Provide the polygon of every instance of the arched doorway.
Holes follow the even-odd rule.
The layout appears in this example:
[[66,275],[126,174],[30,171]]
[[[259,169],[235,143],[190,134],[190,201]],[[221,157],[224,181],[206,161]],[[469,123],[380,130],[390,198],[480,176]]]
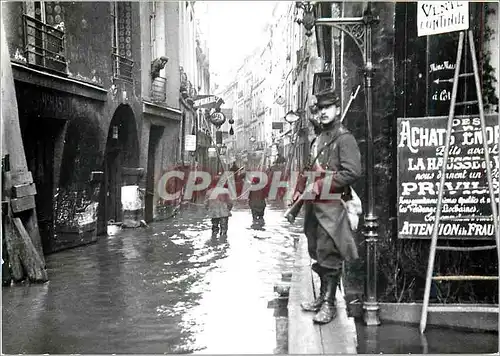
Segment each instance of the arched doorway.
[[139,149],[137,133],[134,113],[128,105],[120,105],[115,112],[111,121],[108,132],[104,162],[104,186],[102,200],[104,207],[104,222],[111,220],[122,221],[123,217],[122,211],[121,196],[122,186],[126,184],[123,172],[123,168],[128,167],[137,167],[139,163]]

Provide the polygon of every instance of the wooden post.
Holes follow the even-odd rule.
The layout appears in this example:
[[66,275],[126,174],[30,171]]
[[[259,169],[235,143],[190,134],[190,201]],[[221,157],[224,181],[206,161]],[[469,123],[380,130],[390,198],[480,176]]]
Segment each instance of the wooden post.
[[2,24],[1,33],[1,81],[2,91],[1,95],[2,117],[2,150],[6,155],[2,167],[2,185],[3,195],[2,204],[4,227],[3,237],[5,241],[9,260],[4,262],[10,267],[14,281],[23,281],[26,277],[32,282],[44,282],[48,280],[37,221],[37,217],[34,197],[36,192],[31,174],[28,170],[21,133],[15,89],[9,53],[5,36],[5,32]]

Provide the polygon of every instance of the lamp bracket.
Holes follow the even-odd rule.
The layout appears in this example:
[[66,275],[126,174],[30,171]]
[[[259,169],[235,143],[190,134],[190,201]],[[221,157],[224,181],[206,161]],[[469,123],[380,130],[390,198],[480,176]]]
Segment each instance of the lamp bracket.
[[367,65],[366,61],[367,55],[367,29],[379,23],[379,16],[373,16],[370,5],[365,11],[362,17],[326,18],[320,18],[316,19],[315,24],[317,26],[326,26],[333,27],[347,34],[355,43],[362,55],[365,65]]
[[366,27],[368,26],[364,21],[363,16],[358,18],[320,18],[316,20],[316,26],[326,26],[333,27],[343,32],[349,36],[353,40],[360,51],[364,59],[365,57]]

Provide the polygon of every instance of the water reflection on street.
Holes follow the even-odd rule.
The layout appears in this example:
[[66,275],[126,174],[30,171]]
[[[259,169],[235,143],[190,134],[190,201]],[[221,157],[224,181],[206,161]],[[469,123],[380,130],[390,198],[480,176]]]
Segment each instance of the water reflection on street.
[[273,353],[280,347],[277,343],[275,310],[267,306],[276,297],[272,286],[281,279],[281,272],[291,270],[293,264],[294,238],[299,236],[301,229],[300,220],[291,227],[283,218],[281,209],[266,209],[266,229],[259,231],[250,229],[251,215],[248,209],[235,209],[229,223],[228,242],[211,238],[210,221],[202,212],[191,207],[174,219],[152,224],[149,228],[125,230],[115,237],[101,237],[98,243],[50,255],[46,257],[50,282],[44,285],[18,286],[3,289],[3,353]]
[[464,354],[479,354],[496,353],[498,349],[498,333],[494,332],[475,332],[430,326],[427,327],[423,335],[419,333],[418,325],[410,325],[385,322],[378,326],[366,326],[360,319],[356,324],[358,336],[358,353],[363,354],[451,354],[459,353]]

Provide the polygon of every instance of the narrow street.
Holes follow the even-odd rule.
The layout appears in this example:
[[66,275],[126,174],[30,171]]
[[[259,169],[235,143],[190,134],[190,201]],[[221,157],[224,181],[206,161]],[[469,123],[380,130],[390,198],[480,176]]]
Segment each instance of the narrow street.
[[500,353],[500,252],[500,10],[498,1],[257,1],[253,0],[39,1],[3,1],[0,30],[2,77],[1,161],[2,265],[2,354],[265,354]]
[[273,300],[278,296],[273,292],[273,285],[281,280],[281,272],[289,270],[293,264],[294,238],[300,236],[301,220],[290,226],[283,218],[281,209],[268,207],[265,214],[266,224],[263,231],[251,230],[251,211],[243,206],[236,207],[230,220],[227,242],[211,239],[210,221],[199,207],[191,205],[173,219],[152,224],[149,228],[128,229],[113,237],[101,236],[97,243],[47,256],[47,265],[50,281],[43,285],[20,286],[3,289],[3,352],[8,353],[191,353],[274,353],[284,345],[277,345],[276,320]]

